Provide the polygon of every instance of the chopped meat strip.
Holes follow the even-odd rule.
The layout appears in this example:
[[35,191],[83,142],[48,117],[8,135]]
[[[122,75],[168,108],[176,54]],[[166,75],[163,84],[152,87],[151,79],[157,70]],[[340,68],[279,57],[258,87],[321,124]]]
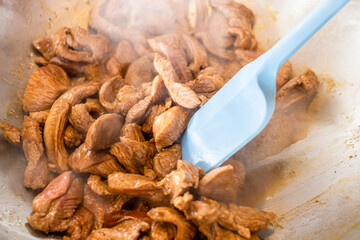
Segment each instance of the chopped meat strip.
[[135,197],[142,197],[154,202],[160,202],[164,200],[164,196],[163,192],[162,187],[158,186],[155,182],[148,178],[148,177],[136,174],[123,173],[119,172],[120,173],[115,173],[108,176],[108,185],[110,191],[119,194],[124,194]]
[[[245,176],[245,167],[239,162],[234,161],[230,164],[214,169],[208,173],[200,180],[199,187],[199,193],[204,196],[211,198],[218,201],[235,202],[238,192],[244,182]],[[237,168],[231,164],[236,164]]]
[[124,123],[124,121],[122,117],[116,114],[104,114],[95,121],[89,128],[86,136],[85,143],[86,148],[90,150],[97,150],[109,148],[113,143],[117,142],[118,138],[120,137],[121,129]]
[[126,123],[133,123],[142,124],[147,116],[147,113],[151,105],[152,100],[151,96],[148,96],[141,100],[137,103],[131,107],[126,116]]
[[85,144],[81,144],[70,156],[68,160],[68,163],[72,170],[82,173],[90,173],[95,174],[106,177],[108,175],[115,172],[121,171],[125,171],[119,164],[117,160],[111,155],[105,151],[90,150],[86,148]]
[[191,81],[187,83],[188,86],[197,93],[210,93],[216,91],[218,91],[224,84],[224,82],[221,76],[217,74],[215,69],[210,67],[199,72],[199,74],[196,78],[196,79]]
[[127,71],[130,64],[135,61],[138,57],[138,55],[131,43],[127,41],[123,40],[124,41],[120,41],[116,49],[114,56],[118,63],[118,69],[119,73],[123,76],[125,76],[126,71]]
[[223,228],[217,223],[211,223],[213,224],[206,225],[202,225],[199,227],[199,231],[204,234],[207,238],[209,240],[220,240],[224,239],[229,240],[246,240],[235,232]]
[[83,184],[80,178],[75,178],[72,182],[69,188],[65,194],[54,200],[50,208],[47,212],[36,212],[32,215],[28,216],[27,219],[31,227],[38,230],[42,231],[46,233],[53,232],[62,232],[67,230],[69,226],[70,221],[76,209],[81,202],[83,197]]
[[94,230],[88,238],[88,240],[137,240],[141,233],[147,231],[150,227],[148,223],[139,220],[129,219],[131,220],[126,220],[120,223],[114,227],[112,228],[104,228],[96,230]]
[[292,75],[292,64],[288,61],[287,60],[279,70],[276,80],[276,89],[278,90],[287,83],[290,79]]
[[104,226],[107,227],[112,227],[118,224],[119,223],[124,221],[133,219],[134,220],[140,220],[149,223],[151,223],[151,219],[147,216],[147,213],[143,211],[133,210],[117,210],[119,211],[114,211],[109,214],[108,215],[108,211],[106,215],[105,214],[105,219]]
[[69,148],[73,148],[77,147],[83,143],[85,139],[85,135],[80,132],[76,130],[70,125],[66,128],[64,135],[64,141],[65,145]]
[[153,168],[156,174],[161,178],[163,178],[173,170],[175,169],[177,163],[181,158],[181,147],[179,144],[175,144],[169,148],[163,149],[158,153],[157,153],[153,159]]
[[156,117],[158,116],[167,110],[169,109],[164,105],[160,104],[159,105],[155,105],[151,107],[151,110],[145,121],[142,126],[142,131],[147,134],[147,135],[152,136],[153,123],[154,123]]
[[155,73],[155,71],[153,61],[153,56],[154,55],[150,54],[149,55],[145,55],[141,57],[133,62],[131,64],[129,67],[125,77],[125,84],[130,85],[135,87],[139,87],[142,85],[141,84],[149,82],[153,80]]
[[201,69],[206,68],[208,65],[207,53],[205,48],[201,45],[197,39],[193,37],[186,34],[182,34],[182,39],[184,40],[185,46],[185,50],[187,54],[190,63],[189,68],[194,76],[196,76],[200,70]]
[[186,84],[181,83],[170,61],[158,54],[155,54],[154,65],[157,71],[160,75],[164,81],[166,87],[172,99],[178,104],[186,108],[192,109],[196,107],[201,103],[195,92],[185,85]]
[[153,222],[151,226],[150,234],[149,235],[151,240],[171,240],[175,238],[176,232],[176,226],[170,223],[160,222]]
[[107,184],[102,181],[100,176],[91,174],[87,180],[87,184],[91,189],[93,192],[100,196],[107,197],[111,197],[111,198],[115,196],[115,194],[109,191]]
[[135,173],[143,172],[143,168],[147,161],[155,155],[156,151],[154,144],[150,142],[141,142],[124,137],[120,137],[120,142],[113,144],[109,152],[114,155],[118,160],[125,168],[128,172]]
[[163,148],[170,146],[179,138],[184,131],[190,119],[190,115],[189,111],[179,106],[175,106],[164,112],[155,118],[153,125],[153,132],[155,140],[157,150],[159,151]]
[[142,133],[141,128],[139,125],[133,123],[131,124],[124,124],[124,125],[121,131],[121,136],[125,138],[140,142],[144,142],[146,141]]
[[181,213],[174,209],[167,207],[159,207],[151,209],[148,213],[148,215],[153,221],[160,222],[167,222],[176,225],[177,229],[176,235],[175,239],[190,240],[194,238],[196,234],[196,229],[194,225],[186,220],[184,216]]
[[89,113],[85,104],[77,104],[72,107],[71,110],[69,117],[69,121],[72,126],[77,130],[82,133],[87,133],[88,130],[91,124],[95,121],[91,115]]
[[44,125],[49,114],[49,110],[45,110],[43,111],[35,112],[31,112],[29,115],[29,116],[41,125]]
[[3,122],[1,123],[0,124],[0,128],[3,132],[4,139],[8,142],[12,144],[19,144],[21,139],[21,134],[19,129],[11,125],[4,122]]
[[177,161],[177,169],[165,176],[163,180],[159,182],[159,185],[163,187],[165,195],[170,195],[172,199],[173,199],[185,193],[190,187],[197,188],[199,183],[199,168],[189,163],[182,160]]
[[124,84],[122,79],[121,76],[114,76],[106,81],[101,87],[99,93],[99,100],[102,106],[109,112],[117,112],[118,110],[116,107],[116,95]]
[[43,37],[41,37],[33,41],[33,45],[35,49],[36,49],[48,60],[55,56],[55,53],[53,52],[51,40],[50,39]]
[[63,69],[53,64],[48,65],[38,69],[31,75],[24,94],[23,105],[24,111],[29,112],[35,112],[50,109],[53,104],[59,95],[68,90],[71,86],[69,77]]
[[144,97],[143,92],[138,89],[134,87],[129,85],[126,85],[123,87],[118,91],[115,103],[115,108],[117,113],[121,114],[122,116],[126,116],[126,115],[131,108],[139,101]]
[[[87,238],[90,234],[93,228],[94,222],[94,215],[88,210],[83,206],[80,206],[76,211],[71,219],[69,223],[69,227],[66,231],[72,236],[68,239],[71,240],[86,240]],[[65,237],[64,240],[66,240]]]
[[24,182],[25,187],[34,189],[41,189],[46,187],[53,178],[53,174],[49,172],[47,159],[44,153],[44,149],[43,144],[42,133],[40,129],[40,125],[35,120],[28,116],[24,116],[24,121],[21,130],[23,151],[28,162],[27,166],[25,171]]

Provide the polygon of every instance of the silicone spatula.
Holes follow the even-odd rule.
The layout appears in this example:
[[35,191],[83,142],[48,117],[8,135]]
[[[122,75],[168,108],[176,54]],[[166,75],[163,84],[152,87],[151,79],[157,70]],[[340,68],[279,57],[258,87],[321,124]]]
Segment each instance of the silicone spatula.
[[195,114],[190,121],[188,127],[183,136],[182,141],[182,158],[200,167],[206,172],[220,165],[255,137],[268,123],[273,113],[275,104],[276,82],[276,78],[279,68],[309,39],[330,19],[343,7],[351,0],[324,0],[293,29],[273,47],[254,61],[244,67],[229,81],[199,110]]

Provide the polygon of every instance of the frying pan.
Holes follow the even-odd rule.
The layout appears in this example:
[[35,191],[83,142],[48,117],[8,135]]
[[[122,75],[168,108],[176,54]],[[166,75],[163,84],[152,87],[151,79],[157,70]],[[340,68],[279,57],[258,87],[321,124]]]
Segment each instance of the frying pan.
[[[257,179],[257,183],[249,193],[255,201],[251,205],[277,213],[278,218],[275,224],[262,234],[270,239],[360,239],[360,106],[360,39],[360,1],[353,1],[295,55],[291,60],[295,68],[295,72],[300,73],[307,65],[319,75],[321,83],[319,92],[309,110],[314,122],[306,138],[294,144],[275,156],[247,165],[249,177]],[[90,0],[69,1],[71,0],[0,0],[0,104],[0,119],[20,127],[23,119],[21,100],[29,76],[36,68],[31,42],[41,36],[49,36],[61,26],[87,26],[88,13],[94,1]],[[26,161],[20,148],[11,146],[0,137],[0,239],[51,239],[59,237],[52,235],[46,236],[31,229],[26,223],[26,216],[31,213],[31,202],[36,193],[23,187],[23,177]],[[261,49],[268,49],[314,7],[318,4],[320,0],[289,1],[285,0],[244,0],[245,4],[253,9],[257,17],[255,32]]]

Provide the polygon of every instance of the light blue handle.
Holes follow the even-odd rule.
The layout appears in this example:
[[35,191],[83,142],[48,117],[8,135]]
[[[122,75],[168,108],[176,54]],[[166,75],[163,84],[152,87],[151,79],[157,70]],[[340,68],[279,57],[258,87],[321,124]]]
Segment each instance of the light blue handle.
[[324,0],[294,28],[284,37],[265,54],[267,58],[271,58],[273,63],[279,63],[281,67],[286,60],[287,60],[308,40],[325,24],[341,9],[351,0]]

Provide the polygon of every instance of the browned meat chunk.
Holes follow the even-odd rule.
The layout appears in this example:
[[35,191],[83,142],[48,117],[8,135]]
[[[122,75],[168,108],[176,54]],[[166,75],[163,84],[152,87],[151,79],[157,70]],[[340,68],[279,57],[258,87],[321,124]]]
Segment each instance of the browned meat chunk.
[[108,77],[105,66],[101,63],[97,62],[95,63],[89,64],[84,67],[84,72],[86,80],[87,80],[90,82],[98,83],[103,84],[108,78]]
[[71,183],[69,188],[65,194],[54,200],[48,211],[44,212],[36,212],[32,215],[28,216],[27,219],[31,227],[38,230],[42,231],[46,233],[51,232],[60,232],[65,231],[68,229],[70,221],[76,209],[81,202],[83,197],[83,184],[80,178],[75,178]]
[[142,131],[147,134],[147,135],[152,136],[153,124],[155,120],[155,118],[167,110],[168,110],[168,107],[164,105],[155,105],[151,107],[151,111],[147,117],[143,125],[142,126]]
[[154,55],[150,54],[141,57],[133,62],[131,64],[129,67],[125,77],[125,84],[130,85],[135,87],[139,87],[144,83],[151,82],[153,79],[156,73],[153,62],[153,56]]
[[216,91],[218,91],[224,84],[224,82],[221,76],[217,74],[215,69],[210,67],[201,71],[195,80],[190,81],[187,85],[193,90],[197,93],[210,93]]
[[70,111],[70,106],[74,105],[80,102],[84,99],[90,96],[95,94],[98,90],[98,86],[90,84],[85,84],[78,86],[74,87],[65,93],[57,99],[51,108],[48,118],[46,120],[44,130],[44,141],[50,165],[48,166],[54,171],[59,172],[66,171],[68,168],[67,162],[68,154],[64,145],[64,134],[67,121],[67,117]]
[[149,142],[141,142],[123,137],[121,137],[120,142],[113,144],[111,148],[110,153],[114,155],[118,160],[125,168],[128,172],[133,173],[138,173],[143,172],[143,168],[147,161],[155,155],[156,151],[154,144]]
[[58,57],[54,57],[49,60],[50,65],[51,64],[54,64],[62,68],[71,76],[81,76],[84,74],[86,63],[82,62],[77,62],[69,61],[65,59]]
[[[305,131],[308,119],[306,112],[309,105],[312,101],[317,91],[319,84],[317,77],[310,69],[303,74],[288,81],[276,94],[276,107],[272,118],[269,123],[263,131],[235,155],[235,159],[242,159],[248,164],[278,153],[291,144],[305,137],[306,131]],[[298,127],[294,127],[295,124]]]
[[65,146],[69,148],[73,148],[77,147],[83,143],[85,139],[85,135],[80,132],[76,130],[70,125],[66,128],[64,135],[64,140]]
[[68,163],[72,170],[82,173],[90,173],[95,174],[106,177],[108,175],[112,173],[120,171],[124,171],[122,167],[120,166],[118,162],[113,156],[108,153],[104,151],[100,151],[90,150],[86,148],[85,144],[83,144],[78,148],[76,149],[74,153],[71,154],[69,158]]
[[29,115],[29,116],[41,125],[44,125],[49,114],[49,110],[45,110],[43,111],[35,112],[31,112]]
[[144,97],[143,92],[139,89],[132,86],[126,85],[120,89],[117,94],[117,96],[115,102],[115,106],[116,112],[122,115],[122,116],[126,116],[126,115],[131,108],[139,101]]
[[131,220],[126,220],[120,223],[114,227],[112,228],[104,228],[93,231],[91,234],[88,238],[88,240],[134,240],[138,239],[138,238],[142,232],[146,232],[150,228],[149,224],[143,221],[139,220],[129,219]]
[[118,141],[124,121],[122,117],[116,114],[105,114],[98,118],[90,127],[87,133],[85,141],[85,146],[90,150],[97,150],[104,149],[110,147],[114,143]]
[[24,116],[24,122],[21,129],[23,151],[28,162],[27,166],[25,171],[24,182],[25,187],[34,189],[38,189],[45,188],[48,183],[52,180],[53,176],[50,172],[48,168],[48,162],[46,157],[44,154],[44,149],[43,144],[42,133],[40,129],[40,125],[35,120],[28,116]]
[[208,62],[206,50],[203,45],[200,44],[197,39],[193,37],[186,34],[182,34],[182,39],[184,40],[185,46],[185,51],[187,56],[190,63],[189,68],[194,76],[196,76],[200,70],[205,68],[208,66]]
[[71,110],[69,117],[69,121],[72,126],[77,130],[82,133],[87,133],[88,130],[91,124],[95,121],[88,111],[85,104],[77,104],[72,107]]
[[36,49],[46,58],[44,59],[50,60],[53,56],[54,58],[55,54],[52,48],[52,44],[50,39],[43,37],[41,37],[33,41],[33,45],[35,49]]
[[169,223],[161,222],[153,222],[151,226],[150,234],[149,235],[151,240],[170,240],[175,238],[176,233],[176,229],[175,225]]
[[179,138],[184,131],[190,119],[190,115],[189,111],[179,106],[175,106],[166,111],[155,118],[153,125],[153,132],[155,140],[157,150],[159,151],[163,148],[170,146]]
[[145,198],[152,202],[162,202],[165,197],[163,193],[162,187],[158,186],[155,182],[149,179],[148,177],[136,174],[123,173],[115,173],[108,176],[108,185],[110,191],[119,194],[125,194],[129,196],[136,197],[140,197]]
[[[231,164],[216,168],[211,171],[204,176],[201,180],[199,184],[199,193],[204,196],[220,201],[231,202],[235,202],[238,192],[244,182],[245,176],[245,168],[239,161],[236,168]],[[235,160],[233,164],[236,164]]]
[[63,69],[53,64],[48,65],[38,69],[31,75],[24,94],[23,105],[24,111],[29,112],[35,112],[50,109],[52,105],[60,94],[61,94],[67,90],[71,87],[70,79],[66,73]]
[[197,107],[201,103],[200,100],[194,91],[184,84],[180,83],[180,81],[170,61],[158,54],[155,54],[154,65],[157,71],[160,75],[164,81],[166,87],[172,99],[178,104],[186,108],[191,109]]
[[119,62],[115,57],[111,57],[106,63],[106,69],[107,71],[110,76],[123,75],[120,71],[121,70],[120,67],[121,67]]
[[105,213],[107,209],[109,209],[111,206],[110,202],[105,199],[102,197],[94,193],[91,189],[86,183],[84,186],[84,194],[83,201],[82,205],[91,212],[94,216],[95,221],[94,222],[94,229],[98,229],[103,227]]
[[115,197],[115,194],[109,191],[107,184],[102,181],[100,176],[91,174],[87,180],[87,184],[91,189],[93,192],[100,196],[106,197],[107,199]]
[[132,44],[127,41],[123,40],[124,41],[119,42],[118,47],[117,45],[116,51],[114,55],[114,57],[118,62],[118,70],[121,75],[124,76],[130,64],[135,61],[138,57],[138,55],[134,48],[133,48]]
[[244,240],[244,238],[239,235],[235,232],[223,228],[217,223],[211,223],[213,224],[206,225],[202,225],[199,227],[199,231],[204,234],[207,238],[209,240],[220,240],[224,239],[229,240]]
[[177,161],[177,169],[173,171],[164,177],[164,179],[159,182],[159,186],[162,186],[164,189],[164,193],[171,196],[171,200],[183,194],[190,188],[198,188],[199,180],[200,177],[199,168],[189,163],[182,160]]
[[276,89],[278,90],[287,83],[290,79],[292,75],[292,64],[288,61],[287,60],[279,70],[276,81]]
[[57,56],[70,61],[79,62],[92,62],[103,59],[108,50],[109,46],[109,41],[105,38],[99,35],[90,34],[84,29],[79,27],[75,27],[71,29],[66,27],[62,27],[52,37],[52,47],[54,51]]
[[126,123],[133,123],[142,124],[147,116],[147,112],[148,112],[151,105],[152,100],[151,96],[148,96],[141,100],[137,103],[131,107],[126,116]]
[[175,169],[177,163],[181,158],[181,147],[179,144],[175,144],[169,148],[163,149],[158,153],[157,153],[153,159],[153,168],[155,172],[159,178],[163,178],[173,170]]
[[185,218],[181,213],[174,209],[167,207],[158,207],[152,209],[148,212],[148,216],[154,221],[159,222],[166,222],[174,224],[176,226],[177,230],[175,239],[190,240],[194,238],[196,234],[196,229],[194,225],[187,221],[186,220]]
[[140,142],[144,142],[146,141],[142,133],[141,128],[139,125],[133,123],[131,124],[125,124],[122,129],[121,132],[121,136],[125,138]]
[[[66,231],[72,236],[68,239],[71,240],[86,240],[87,238],[90,234],[93,228],[94,222],[94,215],[88,210],[84,207],[80,206],[76,211],[71,219],[69,223],[69,227]],[[64,240],[66,240],[65,238],[64,236]]]
[[99,100],[102,106],[109,112],[115,112],[117,111],[116,106],[116,95],[119,91],[122,86],[124,85],[123,80],[120,76],[114,76],[116,77],[111,78],[104,83],[101,88],[99,92]]
[[1,123],[0,124],[0,128],[3,132],[4,139],[8,142],[12,144],[19,144],[21,139],[21,134],[19,129],[11,125],[4,122],[3,122]]
[[166,57],[170,62],[174,69],[181,83],[186,83],[192,78],[190,70],[187,65],[187,60],[184,49],[185,47],[181,34],[174,33],[172,34],[168,34],[151,39],[148,40],[149,44],[154,52],[160,53],[166,56]]

